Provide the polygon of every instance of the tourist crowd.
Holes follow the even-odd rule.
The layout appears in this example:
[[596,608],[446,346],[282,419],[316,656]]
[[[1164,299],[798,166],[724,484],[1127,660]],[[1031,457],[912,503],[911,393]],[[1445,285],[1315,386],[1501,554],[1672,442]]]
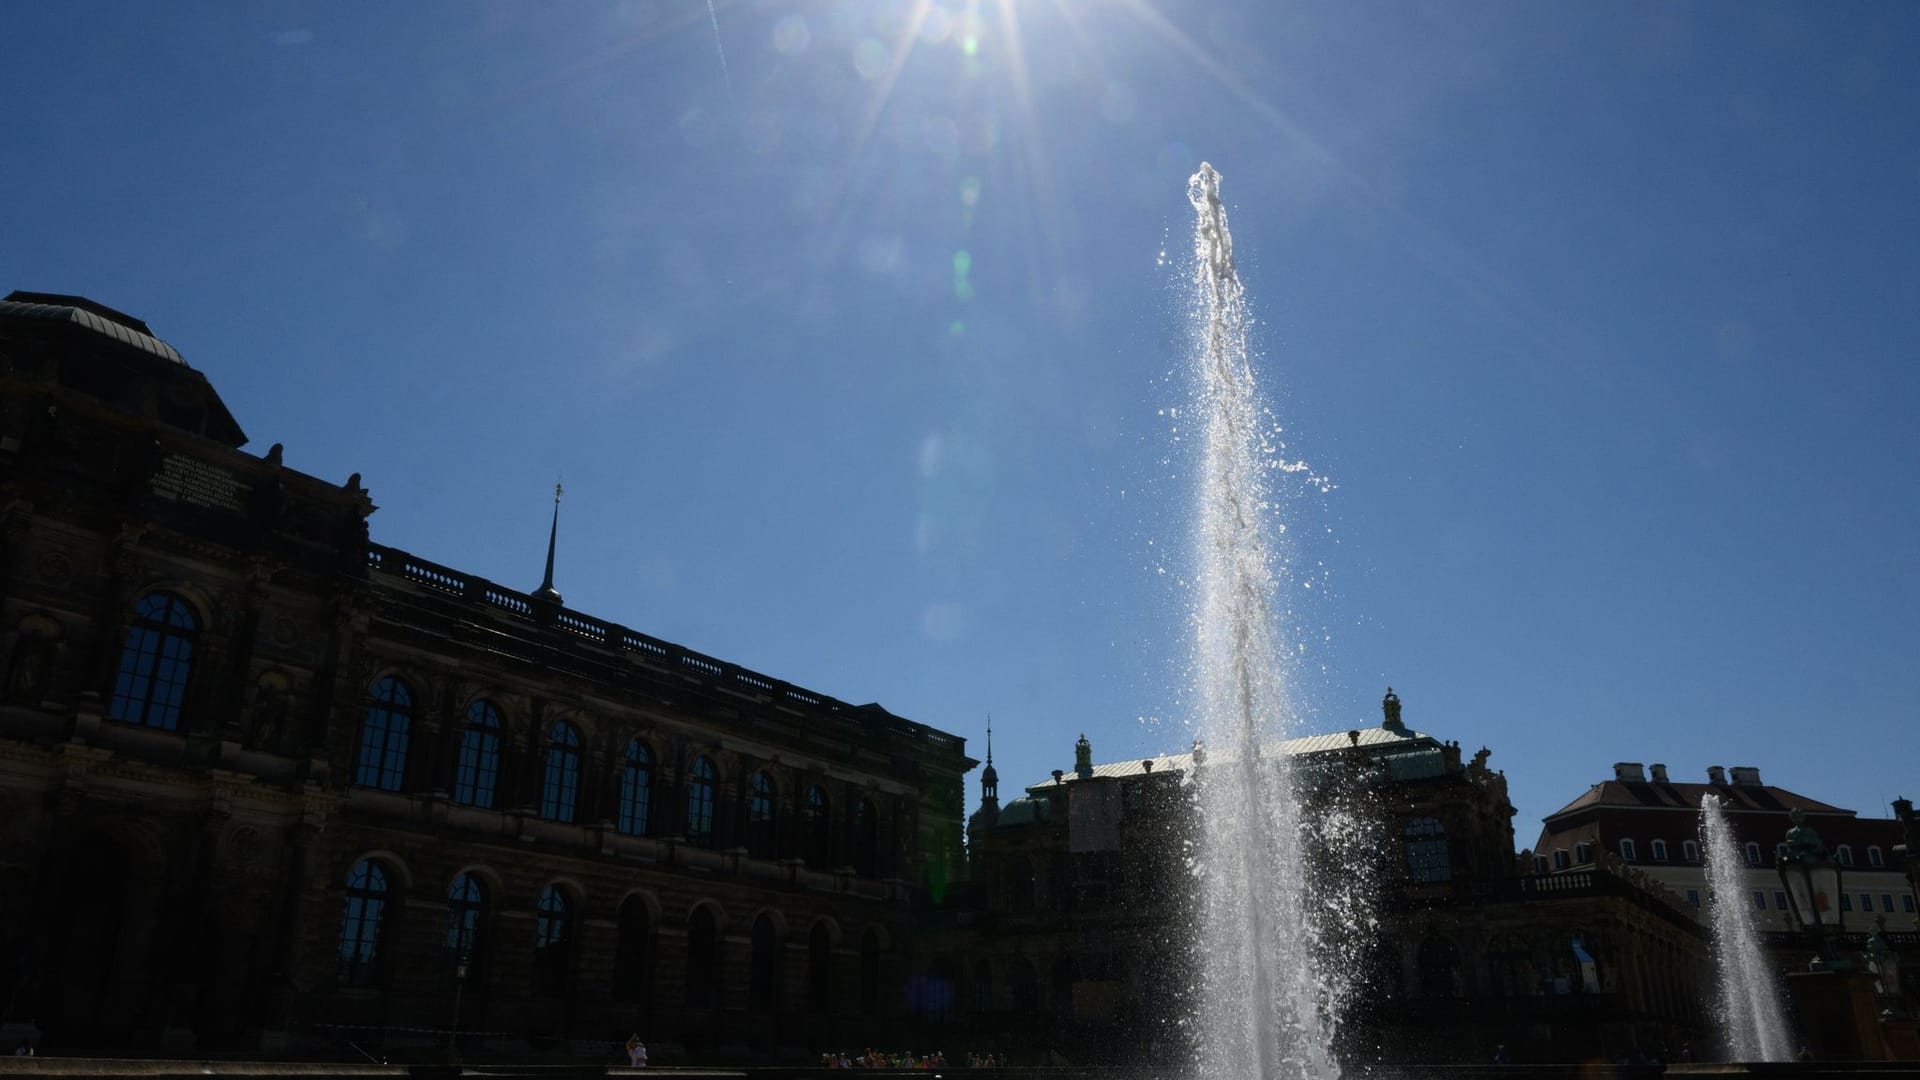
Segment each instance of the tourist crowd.
[[[820,1061],[821,1067],[833,1069],[931,1069],[948,1067],[949,1063],[943,1052],[937,1051],[930,1054],[917,1055],[912,1052],[889,1053],[869,1047],[861,1055],[822,1053]],[[970,1067],[996,1067],[1004,1064],[1004,1060],[993,1054],[981,1054],[969,1052],[966,1063]]]

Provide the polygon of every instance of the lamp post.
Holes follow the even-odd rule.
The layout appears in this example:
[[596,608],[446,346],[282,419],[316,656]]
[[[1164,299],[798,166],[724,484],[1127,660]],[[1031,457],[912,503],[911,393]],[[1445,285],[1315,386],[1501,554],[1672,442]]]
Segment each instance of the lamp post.
[[1875,916],[1875,927],[1868,940],[1864,950],[1866,965],[1876,980],[1876,991],[1883,1005],[1881,1016],[1883,1020],[1904,1019],[1904,1011],[1901,1006],[1900,989],[1899,956],[1884,938],[1885,916]]
[[1841,896],[1841,868],[1831,857],[1815,830],[1805,823],[1805,812],[1797,808],[1791,812],[1792,826],[1785,835],[1785,852],[1777,861],[1777,872],[1788,895],[1797,921],[1812,940],[1816,955],[1808,969],[1814,971],[1846,972],[1853,968],[1849,961],[1836,955],[1829,932],[1836,936],[1843,928],[1837,899]]
[[457,1042],[459,1032],[464,986],[469,970],[470,956],[464,950],[457,959],[454,973],[456,978],[456,994],[453,1018],[449,1036],[448,1055],[450,1063],[458,1064],[460,1060]]

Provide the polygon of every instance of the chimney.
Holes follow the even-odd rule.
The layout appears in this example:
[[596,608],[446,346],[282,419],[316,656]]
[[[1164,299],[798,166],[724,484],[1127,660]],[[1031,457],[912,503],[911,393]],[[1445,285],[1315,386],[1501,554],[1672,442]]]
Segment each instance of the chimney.
[[1737,766],[1730,769],[1733,785],[1757,787],[1762,786],[1759,768],[1750,766]]
[[1614,764],[1615,779],[1619,781],[1632,782],[1644,782],[1645,780],[1642,764],[1637,762],[1623,762]]
[[1666,766],[1660,763],[1650,765],[1650,769],[1653,782],[1662,784],[1669,783],[1669,779]]
[[1724,766],[1708,766],[1708,774],[1710,784],[1723,786],[1727,783]]

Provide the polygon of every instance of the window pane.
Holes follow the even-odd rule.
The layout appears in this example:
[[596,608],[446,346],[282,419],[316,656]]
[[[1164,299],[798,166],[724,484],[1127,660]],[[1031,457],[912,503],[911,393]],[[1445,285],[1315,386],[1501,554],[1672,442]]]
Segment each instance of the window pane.
[[385,875],[378,865],[363,859],[353,866],[348,877],[345,908],[340,939],[341,981],[348,986],[371,986],[376,977],[381,922],[388,897]]
[[1451,877],[1449,847],[1442,822],[1435,817],[1418,817],[1409,820],[1405,827],[1405,848],[1410,880],[1416,883],[1436,883],[1449,881]]
[[499,714],[491,704],[483,700],[474,702],[469,708],[467,726],[463,732],[458,753],[453,798],[456,803],[489,809],[493,808],[499,767]]
[[403,785],[406,756],[410,740],[411,696],[404,684],[390,676],[375,684],[363,721],[354,774],[354,784],[390,791],[400,791]]
[[690,770],[687,788],[687,839],[698,846],[711,846],[714,841],[713,821],[716,798],[717,772],[709,759],[696,758]]
[[647,835],[653,765],[652,756],[644,743],[636,739],[629,743],[622,777],[617,822],[618,831],[631,835]]
[[557,997],[565,992],[568,977],[572,913],[571,906],[563,892],[557,886],[549,885],[542,890],[539,901],[536,932],[534,974],[536,992]]
[[156,592],[141,599],[128,629],[108,711],[110,719],[168,730],[178,730],[190,669],[198,621],[184,601],[170,593]]
[[771,858],[775,853],[775,791],[772,779],[766,772],[759,772],[753,776],[749,805],[748,824],[748,846],[750,854],[757,858]]
[[551,730],[542,787],[541,815],[550,820],[570,823],[575,817],[579,776],[578,732],[571,725],[558,721]]
[[447,971],[454,972],[462,961],[472,964],[478,960],[481,929],[486,903],[486,893],[480,882],[470,874],[462,874],[454,879],[448,894],[448,913],[443,946]]

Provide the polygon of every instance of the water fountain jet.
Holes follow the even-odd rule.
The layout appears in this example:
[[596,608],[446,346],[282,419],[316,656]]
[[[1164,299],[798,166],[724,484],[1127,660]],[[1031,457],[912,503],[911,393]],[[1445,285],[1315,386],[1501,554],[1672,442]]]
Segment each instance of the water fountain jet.
[[1249,350],[1247,300],[1235,266],[1219,174],[1207,163],[1189,180],[1188,197],[1195,210],[1196,394],[1204,422],[1196,538],[1195,693],[1211,764],[1196,769],[1202,819],[1200,941],[1202,984],[1199,1064],[1204,1076],[1321,1080],[1339,1075],[1331,1047],[1341,989],[1323,966],[1315,937],[1300,805],[1287,755],[1266,751],[1289,733],[1285,661],[1272,603],[1282,577],[1270,537],[1279,535],[1269,479],[1274,443],[1264,422]]
[[1786,1023],[1773,976],[1766,963],[1741,878],[1743,865],[1719,796],[1710,793],[1702,797],[1700,833],[1706,857],[1706,876],[1713,931],[1717,986],[1715,1014],[1724,1032],[1730,1061],[1787,1061],[1791,1056]]

